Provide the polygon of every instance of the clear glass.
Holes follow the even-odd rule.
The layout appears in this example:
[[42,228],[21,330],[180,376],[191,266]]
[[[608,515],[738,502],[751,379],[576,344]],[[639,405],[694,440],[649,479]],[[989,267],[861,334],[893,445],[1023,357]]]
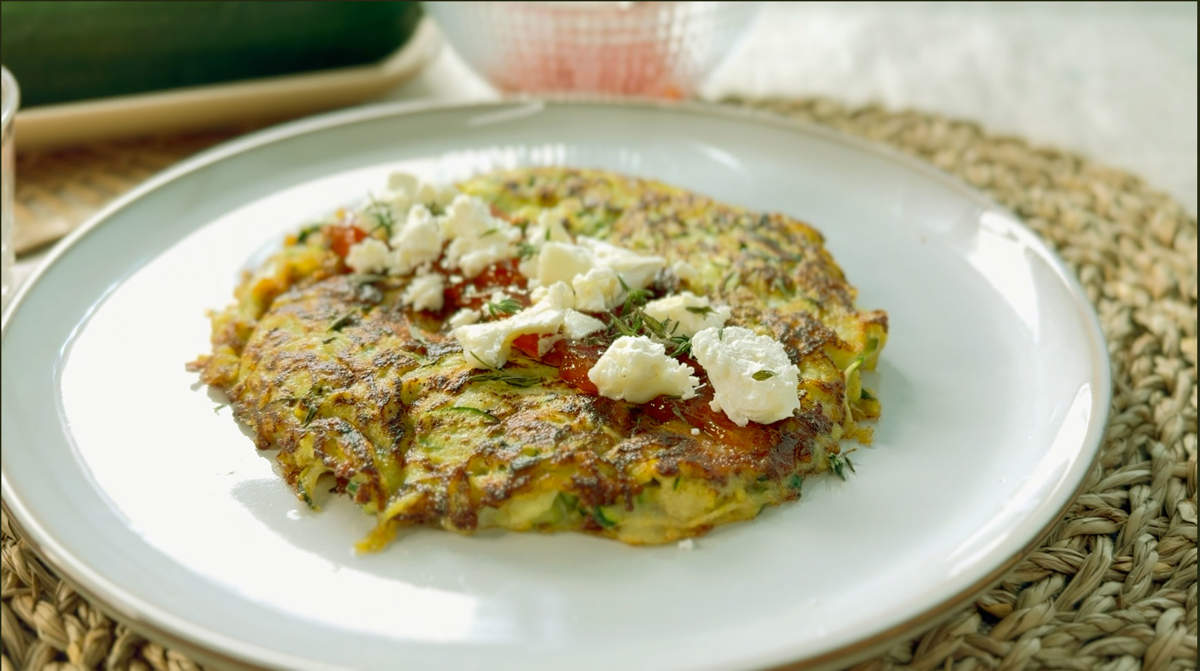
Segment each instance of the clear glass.
[[425,4],[448,40],[473,69],[501,91],[516,92],[612,94],[670,98],[688,97],[734,47],[757,10],[757,2],[437,2]]
[[13,195],[15,175],[14,126],[13,122],[19,103],[19,90],[15,80],[6,68],[0,67],[0,102],[2,102],[2,129],[0,133],[2,140],[2,165],[0,165],[0,177],[2,189],[2,211],[0,211],[0,306],[6,306],[14,290],[12,273],[15,256],[13,245]]

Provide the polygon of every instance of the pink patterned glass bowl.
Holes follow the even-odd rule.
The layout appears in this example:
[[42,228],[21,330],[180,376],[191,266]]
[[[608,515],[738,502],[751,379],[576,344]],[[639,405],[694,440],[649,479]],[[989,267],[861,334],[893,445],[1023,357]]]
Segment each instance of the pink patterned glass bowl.
[[758,9],[755,3],[727,2],[436,2],[425,5],[457,52],[482,76],[503,92],[592,93],[677,98],[689,95],[732,49]]

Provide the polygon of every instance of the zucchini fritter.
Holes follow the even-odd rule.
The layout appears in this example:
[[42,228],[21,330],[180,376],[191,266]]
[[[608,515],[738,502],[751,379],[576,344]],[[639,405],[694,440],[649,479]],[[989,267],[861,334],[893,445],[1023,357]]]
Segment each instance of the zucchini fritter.
[[436,525],[463,533],[486,527],[542,531],[583,530],[635,544],[662,543],[702,534],[716,525],[754,517],[765,505],[796,499],[805,476],[832,469],[841,472],[840,439],[870,440],[870,430],[859,422],[879,416],[879,402],[860,384],[859,371],[873,369],[887,336],[887,316],[881,311],[857,311],[854,293],[813,228],[783,215],[754,213],[656,182],[593,170],[534,168],[478,176],[459,185],[460,191],[486,200],[493,212],[524,228],[550,207],[565,218],[568,231],[665,258],[674,272],[659,273],[650,294],[687,290],[731,306],[729,323],[778,339],[800,372],[800,409],[783,421],[739,427],[710,407],[711,389],[690,400],[660,397],[640,406],[589,394],[580,380],[602,343],[562,343],[541,357],[515,350],[504,369],[484,372],[468,364],[446,321],[458,306],[477,306],[494,287],[527,302],[528,293],[514,263],[499,264],[469,281],[448,273],[447,304],[441,312],[413,311],[400,301],[408,278],[349,273],[344,262],[347,230],[334,222],[289,238],[284,248],[238,286],[235,304],[213,315],[213,352],[193,363],[204,381],[228,393],[237,419],[253,429],[259,449],[275,449],[283,475],[309,505],[331,484],[378,518],[377,527],[359,548],[381,549],[403,525]]

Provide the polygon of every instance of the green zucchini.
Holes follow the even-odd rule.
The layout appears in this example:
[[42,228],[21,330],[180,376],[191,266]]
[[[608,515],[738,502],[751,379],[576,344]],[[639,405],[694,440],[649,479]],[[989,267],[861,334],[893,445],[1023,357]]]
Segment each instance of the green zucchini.
[[0,6],[2,29],[0,57],[18,80],[24,107],[277,75],[376,62],[396,50],[412,36],[422,11],[417,2],[97,2],[5,0]]

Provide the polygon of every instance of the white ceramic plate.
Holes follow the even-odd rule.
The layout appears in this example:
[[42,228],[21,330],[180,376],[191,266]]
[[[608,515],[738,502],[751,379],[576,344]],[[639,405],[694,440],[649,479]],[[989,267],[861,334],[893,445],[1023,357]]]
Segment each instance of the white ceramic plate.
[[[645,105],[507,103],[449,108],[375,107],[305,120],[232,142],[172,169],[108,210],[66,242],[3,317],[3,499],[30,539],[68,578],[122,616],[178,645],[226,660],[284,667],[692,668],[845,662],[948,611],[988,585],[1052,524],[1072,498],[1097,450],[1109,398],[1109,375],[1103,338],[1081,289],[1042,243],[1004,211],[940,173],[883,149],[825,131],[723,110]],[[860,306],[888,310],[892,332],[873,383],[884,403],[874,446],[854,453],[857,472],[846,483],[830,476],[809,481],[801,502],[767,510],[757,520],[716,529],[689,551],[674,546],[639,548],[581,535],[486,533],[468,537],[432,530],[411,531],[380,554],[355,557],[350,547],[373,523],[342,500],[312,514],[299,503],[231,419],[183,367],[208,346],[205,309],[224,305],[246,261],[311,216],[360,198],[396,168],[447,178],[531,162],[601,167],[657,178],[751,208],[782,211],[814,223],[860,293]]]

